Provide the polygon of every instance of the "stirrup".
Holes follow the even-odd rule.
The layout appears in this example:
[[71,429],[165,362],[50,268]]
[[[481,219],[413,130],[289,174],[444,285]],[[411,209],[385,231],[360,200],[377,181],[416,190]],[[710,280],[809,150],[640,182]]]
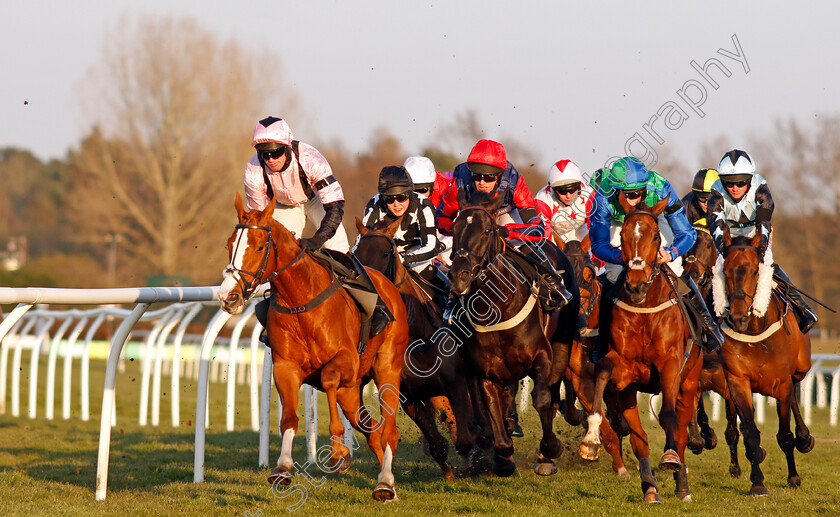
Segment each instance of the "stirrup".
[[384,331],[388,324],[395,320],[393,316],[384,306],[378,305],[375,309],[371,317],[371,325],[369,335],[370,339],[378,335]]
[[268,339],[267,332],[265,328],[263,328],[258,339],[259,341],[265,345],[265,346],[270,348],[269,340]]

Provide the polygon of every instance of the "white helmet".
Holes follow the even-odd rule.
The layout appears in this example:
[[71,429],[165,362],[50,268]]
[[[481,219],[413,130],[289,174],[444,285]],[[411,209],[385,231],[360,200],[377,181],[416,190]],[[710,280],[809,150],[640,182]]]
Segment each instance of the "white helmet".
[[432,162],[429,158],[422,156],[413,156],[406,159],[403,166],[408,172],[412,180],[415,185],[421,184],[434,183],[436,176],[435,168]]
[[554,187],[575,183],[583,183],[582,173],[579,167],[573,162],[569,160],[560,160],[551,167],[549,174],[549,186]]
[[280,118],[270,116],[258,122],[255,128],[251,145],[261,151],[269,151],[291,145],[293,138],[292,132],[286,121]]
[[745,151],[734,149],[725,154],[722,158],[717,171],[723,182],[725,176],[727,180],[737,181],[744,180],[749,180],[755,173],[756,169],[755,164],[751,157]]

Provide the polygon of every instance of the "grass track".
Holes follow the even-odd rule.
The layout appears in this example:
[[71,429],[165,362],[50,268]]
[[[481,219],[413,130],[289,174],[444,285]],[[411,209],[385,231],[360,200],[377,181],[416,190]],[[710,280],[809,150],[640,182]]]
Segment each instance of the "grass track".
[[[721,442],[715,450],[687,458],[693,503],[684,504],[674,499],[672,474],[656,472],[664,505],[652,509],[641,502],[637,465],[627,442],[623,450],[633,477],[621,480],[612,474],[608,457],[589,465],[575,454],[583,432],[559,419],[554,426],[566,448],[558,463],[559,474],[542,479],[531,471],[536,457],[538,421],[532,407],[522,416],[527,437],[515,440],[518,474],[511,478],[469,478],[446,484],[430,457],[424,455],[416,426],[400,413],[401,442],[394,463],[399,502],[381,506],[370,498],[379,464],[367,449],[359,450],[350,471],[344,474],[323,474],[314,466],[307,470],[315,478],[325,478],[322,487],[308,485],[308,495],[294,515],[555,515],[559,514],[614,515],[686,514],[691,515],[840,515],[840,429],[829,427],[827,409],[815,409],[813,431],[818,441],[813,453],[796,456],[803,485],[798,491],[787,488],[785,460],[775,441],[775,412],[768,411],[768,423],[760,428],[768,457],[763,466],[770,495],[764,498],[749,497],[748,465],[740,452],[745,475],[736,480],[728,476],[728,452],[723,441],[723,423],[714,423]],[[0,511],[4,515],[287,515],[300,494],[280,500],[264,481],[269,470],[256,468],[258,434],[246,428],[249,413],[246,388],[237,387],[237,431],[224,432],[224,384],[211,384],[210,421],[208,432],[204,484],[193,484],[194,426],[195,400],[194,381],[186,380],[182,389],[182,427],[173,429],[169,422],[168,397],[163,396],[161,427],[139,427],[137,420],[140,381],[138,365],[132,362],[117,379],[117,427],[113,429],[108,494],[105,502],[95,502],[94,494],[104,362],[96,361],[91,366],[92,421],[80,422],[77,396],[74,392],[73,419],[60,421],[60,407],[56,407],[57,420],[44,420],[43,394],[39,394],[39,419],[0,417]],[[652,441],[652,463],[657,464],[662,448],[662,431],[644,414],[643,419]],[[273,463],[279,453],[279,438],[273,433],[270,457]],[[322,434],[326,432],[326,403],[322,394],[320,402]],[[298,438],[294,453],[299,464],[305,461],[302,440]],[[23,368],[21,402],[27,402],[27,368]],[[60,381],[55,400],[60,404]],[[40,376],[42,386],[46,371],[43,367]],[[453,464],[460,465],[458,458],[451,454]],[[78,376],[72,386],[78,391]]]

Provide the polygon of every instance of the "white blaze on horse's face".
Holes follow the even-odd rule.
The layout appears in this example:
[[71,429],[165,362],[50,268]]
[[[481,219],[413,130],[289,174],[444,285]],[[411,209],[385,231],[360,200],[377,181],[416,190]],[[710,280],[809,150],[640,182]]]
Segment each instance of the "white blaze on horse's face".
[[[241,228],[236,230],[236,234],[230,262],[223,272],[223,281],[220,287],[219,294],[219,299],[224,307],[227,300],[234,288],[240,284],[240,276],[238,271],[242,268],[245,254],[248,248],[247,234],[245,229]],[[240,297],[241,302],[238,306],[233,308],[238,314],[244,306],[244,299]]]

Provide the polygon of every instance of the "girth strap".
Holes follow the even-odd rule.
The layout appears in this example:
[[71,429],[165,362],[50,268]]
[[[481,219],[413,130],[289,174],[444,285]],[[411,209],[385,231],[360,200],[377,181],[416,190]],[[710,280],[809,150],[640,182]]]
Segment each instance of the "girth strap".
[[344,278],[338,276],[328,287],[314,298],[303,305],[292,307],[286,307],[277,302],[274,295],[271,296],[271,307],[278,312],[282,314],[300,314],[314,309],[329,298],[340,289],[344,282]]

